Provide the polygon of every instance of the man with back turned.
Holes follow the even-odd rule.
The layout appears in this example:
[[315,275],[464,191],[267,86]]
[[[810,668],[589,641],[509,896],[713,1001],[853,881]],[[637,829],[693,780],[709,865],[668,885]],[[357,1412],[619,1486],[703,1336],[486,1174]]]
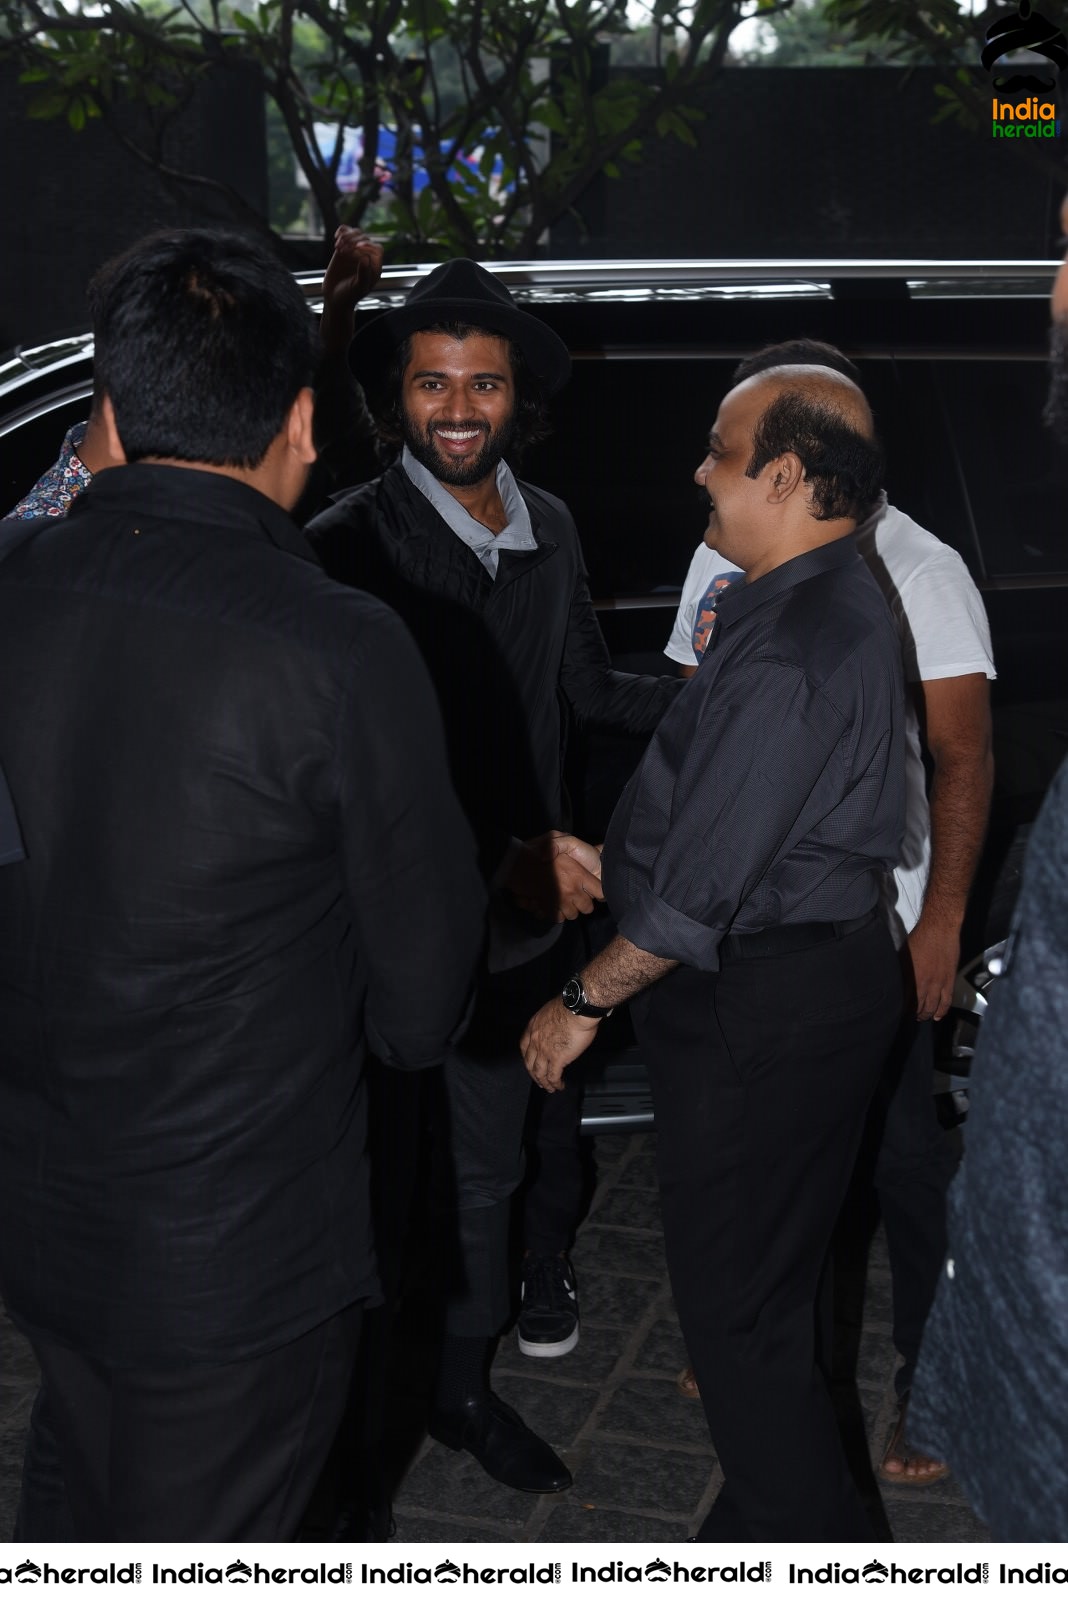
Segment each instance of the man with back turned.
[[395,1066],[417,1069],[439,1061],[462,1017],[481,932],[483,901],[469,832],[452,793],[433,692],[405,629],[383,605],[331,583],[289,517],[315,455],[311,432],[314,331],[291,275],[254,243],[192,230],[153,236],[102,271],[93,295],[98,395],[118,466],[100,472],[64,519],[30,523],[0,566],[0,745],[26,852],[0,879],[0,1291],[35,1348],[47,1388],[76,1539],[167,1540],[292,1539],[342,1411],[363,1307],[377,1298],[365,1169],[364,1041]]

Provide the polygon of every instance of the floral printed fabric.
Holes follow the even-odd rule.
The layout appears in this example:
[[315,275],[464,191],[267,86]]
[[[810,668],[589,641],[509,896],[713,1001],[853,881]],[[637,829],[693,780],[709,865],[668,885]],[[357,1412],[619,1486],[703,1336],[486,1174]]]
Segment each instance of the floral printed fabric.
[[89,485],[93,475],[84,465],[77,453],[87,430],[87,421],[72,426],[67,433],[58,459],[8,515],[14,518],[26,520],[44,517],[61,517],[67,514],[71,504]]

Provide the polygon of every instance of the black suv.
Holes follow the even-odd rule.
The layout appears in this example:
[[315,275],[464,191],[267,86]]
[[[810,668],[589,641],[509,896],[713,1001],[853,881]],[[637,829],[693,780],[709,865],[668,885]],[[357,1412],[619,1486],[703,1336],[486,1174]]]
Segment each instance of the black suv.
[[[509,263],[494,268],[524,305],[553,325],[575,355],[572,382],[554,404],[554,433],[523,466],[535,481],[565,497],[576,516],[605,633],[616,664],[635,671],[673,671],[663,654],[682,580],[705,521],[691,477],[735,362],[767,343],[805,335],[838,344],[859,365],[887,449],[889,498],[961,553],[980,587],[990,616],[998,678],[993,687],[997,781],[990,837],[968,916],[956,1022],[947,1035],[950,1073],[940,1087],[958,1091],[1015,892],[1026,829],[1068,744],[1068,657],[1064,645],[1065,589],[1068,585],[1068,468],[1041,427],[1052,262],[926,262],[827,260]],[[86,414],[91,382],[92,337],[82,333],[0,359],[0,510],[11,505],[54,458],[66,427]],[[622,1021],[614,1019],[587,1074],[586,1127],[640,1127],[652,1120],[643,1070]],[[574,739],[569,759],[578,830],[600,837],[615,798],[642,752],[628,740]],[[361,318],[400,300],[422,269],[393,269],[360,310]],[[306,274],[301,279],[313,309],[321,280]],[[374,470],[364,458],[358,476]]]

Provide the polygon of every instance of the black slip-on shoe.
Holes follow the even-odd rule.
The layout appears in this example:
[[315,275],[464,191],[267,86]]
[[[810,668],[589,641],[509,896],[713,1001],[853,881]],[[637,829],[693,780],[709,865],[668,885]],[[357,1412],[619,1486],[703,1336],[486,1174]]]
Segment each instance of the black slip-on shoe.
[[428,1430],[432,1438],[452,1449],[469,1451],[490,1477],[509,1487],[538,1494],[558,1493],[572,1486],[572,1477],[568,1469],[548,1444],[529,1429],[516,1412],[490,1390],[466,1398],[461,1408],[446,1413],[436,1409],[431,1415]]

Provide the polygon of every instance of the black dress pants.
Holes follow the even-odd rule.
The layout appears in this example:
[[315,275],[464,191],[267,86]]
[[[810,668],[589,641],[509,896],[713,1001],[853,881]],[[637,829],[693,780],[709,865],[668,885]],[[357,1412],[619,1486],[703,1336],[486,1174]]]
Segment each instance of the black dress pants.
[[343,1412],[361,1319],[360,1307],[349,1307],[296,1340],[263,1356],[231,1363],[140,1370],[116,1369],[38,1334],[33,1337],[58,1445],[75,1541],[229,1542],[293,1540]]
[[510,1251],[511,1201],[523,1174],[523,1133],[532,1085],[519,1050],[519,1038],[529,1019],[554,992],[551,952],[515,968],[481,977],[471,1024],[460,1044],[451,1050],[444,1069],[443,1126],[438,1128],[437,1157],[442,1166],[438,1187],[448,1265],[448,1287],[445,1328],[448,1334],[464,1337],[495,1337],[509,1319],[512,1307]]
[[534,1256],[554,1256],[571,1250],[583,1202],[585,1173],[580,1143],[582,1104],[581,1068],[575,1066],[565,1076],[562,1091],[549,1095],[535,1086],[527,1122],[526,1154],[530,1170],[523,1196],[523,1246]]
[[657,1154],[668,1264],[680,1322],[726,1482],[698,1538],[716,1541],[834,1541],[870,1539],[874,1534],[847,1466],[826,1384],[816,1361],[816,1298],[836,1217],[845,1194],[870,1098],[901,1015],[901,973],[888,933],[877,921],[857,933],[786,956],[729,961],[717,975],[680,967],[647,993],[634,1018],[650,1067],[658,1137]]

